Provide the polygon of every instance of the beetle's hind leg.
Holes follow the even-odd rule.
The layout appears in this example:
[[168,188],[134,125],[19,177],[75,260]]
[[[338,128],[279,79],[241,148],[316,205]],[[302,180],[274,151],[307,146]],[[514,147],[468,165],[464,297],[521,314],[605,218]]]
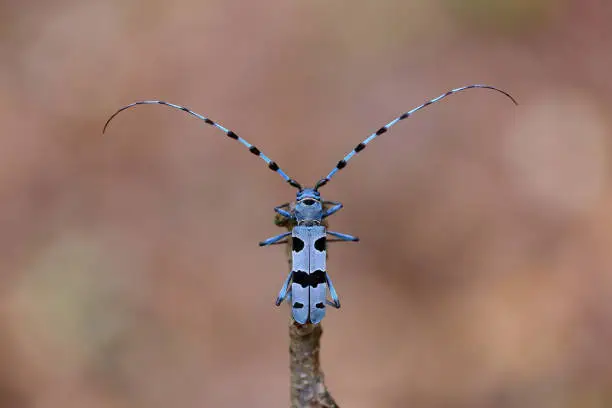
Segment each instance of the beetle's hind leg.
[[331,306],[337,309],[341,308],[340,307],[340,303],[339,298],[331,279],[329,275],[329,274],[326,273],[326,281],[332,298],[332,302],[326,299],[326,303]]
[[287,297],[290,302],[291,298],[291,292],[289,288],[293,274],[293,272],[289,272],[289,273],[277,297],[275,304],[278,306],[282,303]]

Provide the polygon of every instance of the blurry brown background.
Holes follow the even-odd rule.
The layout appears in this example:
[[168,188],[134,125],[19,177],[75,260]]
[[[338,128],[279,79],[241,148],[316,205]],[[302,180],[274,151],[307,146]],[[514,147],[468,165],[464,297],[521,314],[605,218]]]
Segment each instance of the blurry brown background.
[[322,190],[324,198],[343,201],[346,208],[329,220],[333,229],[361,236],[361,243],[332,245],[328,267],[343,301],[341,311],[330,310],[324,324],[322,358],[329,388],[343,407],[612,407],[612,196],[611,179],[612,4],[602,1],[506,0],[366,1],[362,0],[156,1],[61,1],[0,2],[0,197],[0,404],[1,408],[282,407],[288,404],[287,308],[272,304],[288,270],[282,247],[258,249],[257,241],[282,231],[273,225],[273,206],[294,198],[295,191],[239,145],[194,118],[161,106],[143,106],[121,114],[102,137],[102,124],[115,109],[134,100],[156,98],[185,105],[213,118],[259,147],[301,184],[311,185],[362,139],[397,115],[449,89],[471,83],[488,83],[510,91],[522,103],[518,108],[493,91],[471,90],[431,107],[380,137]]

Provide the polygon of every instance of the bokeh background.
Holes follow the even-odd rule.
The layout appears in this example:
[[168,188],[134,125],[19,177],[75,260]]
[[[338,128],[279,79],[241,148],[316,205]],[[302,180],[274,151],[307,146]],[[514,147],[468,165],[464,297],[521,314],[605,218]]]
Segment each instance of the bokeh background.
[[568,407],[612,407],[612,190],[611,185],[612,3],[594,0],[423,0],[95,1],[0,1],[0,370],[1,408],[280,407],[288,405],[288,307],[275,308],[273,302],[288,271],[283,247],[258,248],[257,241],[283,231],[273,225],[273,206],[294,198],[295,191],[239,145],[192,117],[161,106],[143,106],[119,115],[102,137],[104,120],[120,106],[139,99],[161,99],[189,106],[235,131],[260,148],[301,184],[313,184],[357,143],[397,115],[449,89],[471,83],[488,83],[510,91],[521,103],[517,108],[497,93],[474,89],[426,109],[373,142],[323,189],[324,198],[343,201],[346,208],[329,220],[333,229],[361,236],[361,243],[331,245],[328,266],[344,305],[325,318],[321,359],[331,393],[344,407]]

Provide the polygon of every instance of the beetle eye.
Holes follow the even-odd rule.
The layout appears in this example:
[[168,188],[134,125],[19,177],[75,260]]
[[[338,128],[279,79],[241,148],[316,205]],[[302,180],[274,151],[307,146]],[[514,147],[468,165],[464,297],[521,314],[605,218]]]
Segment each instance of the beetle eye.
[[309,206],[314,204],[315,202],[315,200],[311,199],[306,199],[302,201],[304,204]]

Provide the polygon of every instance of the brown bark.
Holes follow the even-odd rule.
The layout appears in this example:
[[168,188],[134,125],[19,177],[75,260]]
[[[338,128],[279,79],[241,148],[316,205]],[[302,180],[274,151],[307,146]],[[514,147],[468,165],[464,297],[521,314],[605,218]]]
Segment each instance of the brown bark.
[[[338,406],[328,391],[324,381],[324,375],[320,363],[320,341],[322,333],[321,324],[297,324],[292,318],[289,325],[290,353],[290,396],[291,408],[337,408]],[[276,225],[290,229],[296,224],[278,214],[275,219]],[[288,260],[291,268],[291,240],[286,244]]]
[[324,374],[321,369],[319,355],[322,330],[321,324],[314,325],[310,324],[301,325],[292,321],[289,328],[290,340],[291,403],[292,408],[314,407],[334,408],[338,406],[328,391],[324,381]]

